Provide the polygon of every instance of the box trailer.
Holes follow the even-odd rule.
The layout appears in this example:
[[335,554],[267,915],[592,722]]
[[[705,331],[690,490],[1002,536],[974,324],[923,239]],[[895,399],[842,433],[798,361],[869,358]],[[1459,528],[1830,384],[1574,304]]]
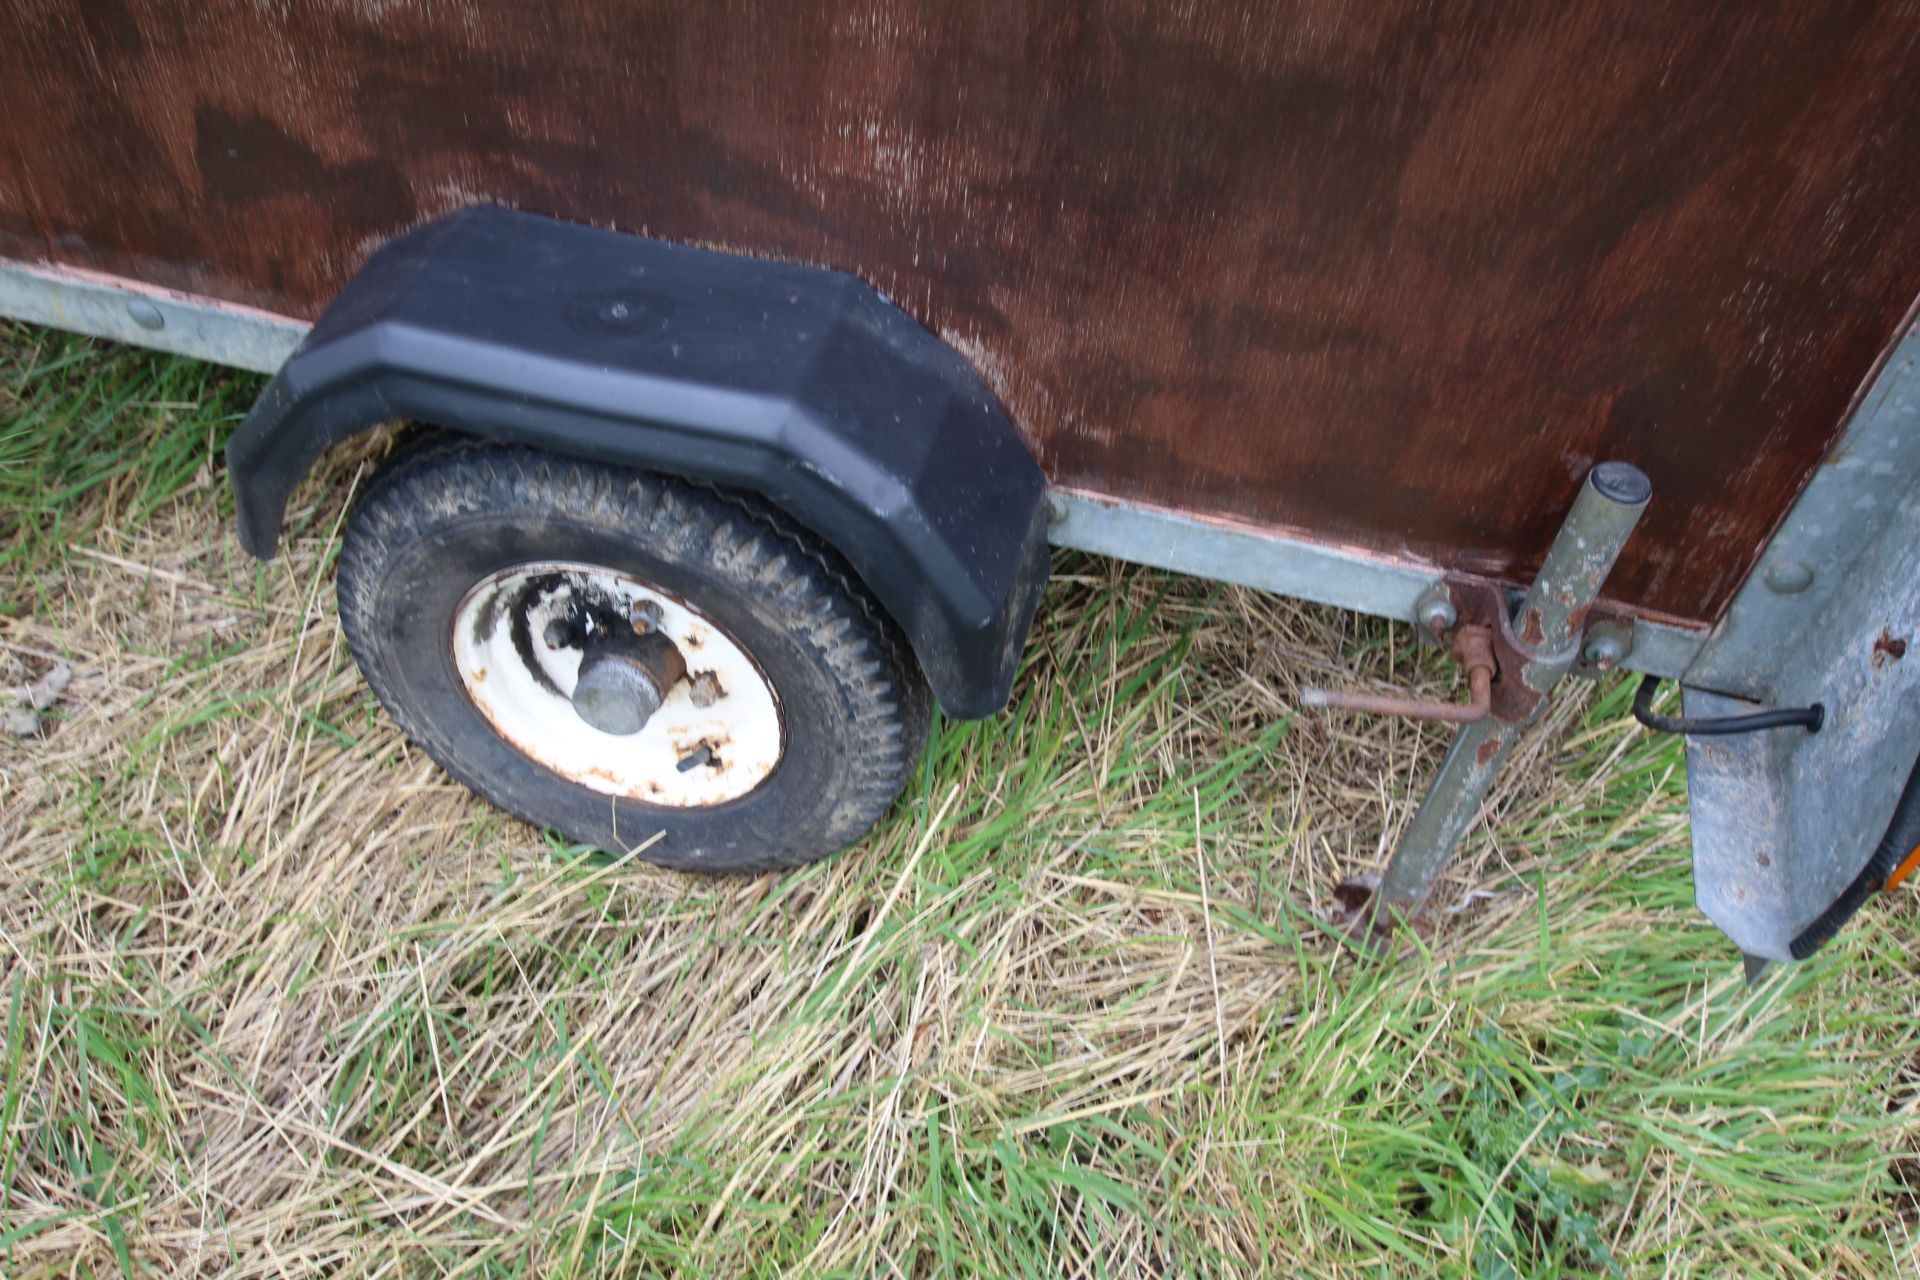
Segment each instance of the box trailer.
[[[287,493],[328,445],[394,417],[430,425],[362,493],[344,538],[340,611],[356,658],[395,719],[453,774],[511,811],[599,846],[661,830],[648,855],[673,866],[738,871],[794,865],[854,841],[889,807],[921,748],[933,704],[966,718],[1004,706],[1054,543],[1409,621],[1462,663],[1468,700],[1439,706],[1328,689],[1309,698],[1327,714],[1420,714],[1461,725],[1367,912],[1375,925],[1416,913],[1513,742],[1565,677],[1639,671],[1647,724],[1686,735],[1698,903],[1756,964],[1808,955],[1920,846],[1920,589],[1920,218],[1920,10],[1905,4],[1582,3],[971,3],[949,0],[691,5],[634,0],[271,6],[227,0],[0,1],[0,313],[275,374],[228,450],[244,545],[271,555]],[[1684,717],[1654,711],[1658,679],[1684,687]]]

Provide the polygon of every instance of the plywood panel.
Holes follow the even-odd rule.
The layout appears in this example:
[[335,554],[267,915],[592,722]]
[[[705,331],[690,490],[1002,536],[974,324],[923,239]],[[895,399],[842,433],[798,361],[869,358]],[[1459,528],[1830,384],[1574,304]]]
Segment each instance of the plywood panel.
[[1653,474],[1657,498],[1611,587],[1618,600],[1678,618],[1713,618],[1822,451],[1920,286],[1920,7],[1902,3],[1597,0],[1580,4],[1402,0],[1219,3],[903,0],[815,4],[567,0],[273,5],[222,0],[0,0],[0,254],[52,259],[309,317],[385,237],[473,200],[860,272],[953,342],[992,380],[1057,482],[1518,578],[1532,567],[1589,462],[1624,457]]

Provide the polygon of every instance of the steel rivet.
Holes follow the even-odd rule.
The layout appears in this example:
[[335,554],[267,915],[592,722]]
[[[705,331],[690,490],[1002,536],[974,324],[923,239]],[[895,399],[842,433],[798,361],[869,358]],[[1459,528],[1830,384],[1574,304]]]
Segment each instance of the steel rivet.
[[1790,595],[1801,593],[1813,584],[1815,576],[1812,567],[1801,561],[1785,561],[1768,568],[1763,579],[1768,588],[1777,594]]
[[150,330],[159,330],[165,326],[165,318],[158,308],[148,301],[138,299],[127,302],[126,309],[129,316],[140,327]]

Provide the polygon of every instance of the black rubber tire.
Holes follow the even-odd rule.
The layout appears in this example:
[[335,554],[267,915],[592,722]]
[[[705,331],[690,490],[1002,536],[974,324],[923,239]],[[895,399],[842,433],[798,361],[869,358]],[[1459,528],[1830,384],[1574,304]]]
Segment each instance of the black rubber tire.
[[[613,853],[665,833],[638,856],[664,867],[711,872],[760,872],[815,861],[859,840],[888,811],[923,752],[931,713],[930,694],[904,638],[837,554],[754,498],[654,474],[501,444],[436,434],[396,453],[366,487],[349,520],[336,578],[340,613],[352,653],[382,703],[407,734],[451,774],[496,805],[534,824]],[[472,586],[500,569],[542,560],[579,560],[631,575],[682,597],[726,629],[760,663],[781,701],[786,739],[781,762],[755,790],[721,805],[685,810],[616,798],[578,785],[528,758],[498,734],[468,698],[454,665],[450,640],[455,611]]]

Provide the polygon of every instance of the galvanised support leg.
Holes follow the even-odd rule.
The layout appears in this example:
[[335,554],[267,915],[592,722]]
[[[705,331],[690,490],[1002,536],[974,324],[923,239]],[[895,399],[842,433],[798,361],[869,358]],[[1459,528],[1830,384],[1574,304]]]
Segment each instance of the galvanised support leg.
[[1628,464],[1609,461],[1590,471],[1514,621],[1513,634],[1533,655],[1518,672],[1501,671],[1502,680],[1518,678],[1541,697],[1531,716],[1514,722],[1491,718],[1462,726],[1386,870],[1374,898],[1375,910],[1410,918],[1417,913],[1475,816],[1495,776],[1522,731],[1545,710],[1546,697],[1578,659],[1585,616],[1652,494],[1646,474]]

